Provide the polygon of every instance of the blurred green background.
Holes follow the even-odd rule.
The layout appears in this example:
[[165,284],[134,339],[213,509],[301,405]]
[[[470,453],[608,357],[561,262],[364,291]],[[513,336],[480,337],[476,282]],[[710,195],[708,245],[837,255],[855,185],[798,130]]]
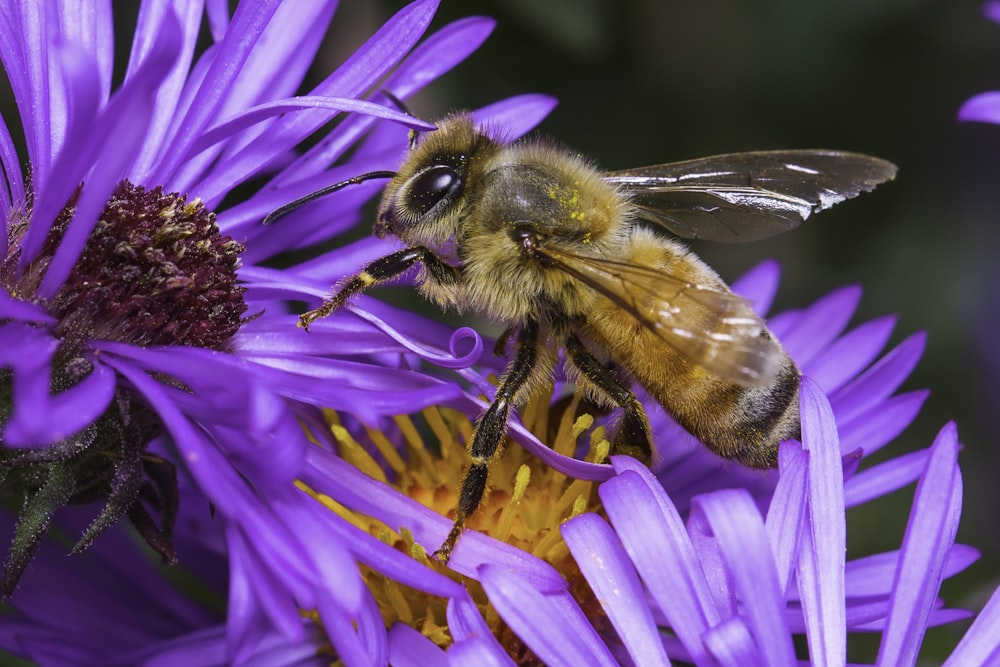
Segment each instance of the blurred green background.
[[[513,94],[538,91],[556,96],[561,103],[539,129],[613,169],[754,149],[823,147],[867,152],[898,164],[897,181],[817,216],[790,234],[749,245],[696,244],[694,249],[730,280],[765,258],[776,258],[784,269],[776,310],[806,306],[839,285],[862,284],[865,293],[852,326],[891,312],[900,317],[891,346],[918,329],[928,331],[928,350],[903,391],[928,387],[932,393],[914,424],[887,449],[886,456],[927,447],[947,420],[956,420],[964,447],[960,457],[965,482],[964,511],[958,540],[982,549],[984,558],[942,588],[948,605],[979,609],[1000,580],[1000,439],[996,434],[1000,397],[1000,126],[957,122],[957,109],[971,95],[1000,87],[1000,26],[986,19],[979,1],[851,0],[824,3],[787,0],[680,2],[653,0],[509,0],[505,2],[452,2],[444,1],[436,24],[481,12],[499,20],[495,33],[475,55],[411,102],[415,113],[429,119],[455,108],[474,108]],[[914,491],[912,486],[849,514],[849,557],[896,549],[901,541]],[[345,2],[331,34],[328,70],[404,2]],[[939,664],[964,632],[965,623],[930,631],[920,660]],[[877,637],[851,637],[849,660],[872,661],[877,650]]]
[[[945,421],[956,420],[964,446],[965,507],[959,540],[982,549],[984,558],[943,587],[948,605],[979,609],[1000,580],[1000,533],[996,514],[1000,508],[1000,441],[994,433],[1000,408],[1000,228],[1000,126],[957,123],[956,112],[964,100],[978,92],[1000,88],[1000,26],[983,18],[981,3],[967,0],[846,0],[839,2],[801,2],[790,0],[675,2],[656,0],[518,0],[477,3],[445,0],[434,25],[477,13],[496,17],[499,27],[479,52],[410,102],[415,113],[429,119],[455,108],[474,108],[513,94],[539,92],[555,95],[561,104],[540,129],[612,169],[679,160],[717,153],[776,148],[833,148],[866,152],[894,161],[900,169],[897,181],[820,215],[790,234],[747,246],[695,245],[696,251],[730,280],[765,258],[778,259],[784,271],[775,310],[802,307],[844,283],[862,284],[865,294],[853,325],[890,312],[900,316],[892,344],[918,329],[929,332],[928,351],[904,389],[931,388],[932,393],[915,424],[886,450],[893,455],[928,446]],[[849,557],[899,548],[913,491],[909,488],[849,514]],[[330,71],[405,2],[343,0],[314,73],[317,79]],[[930,631],[921,661],[937,665],[956,643],[964,624]],[[849,659],[872,660],[878,639],[851,638]],[[120,35],[118,45],[127,49],[128,35]],[[133,15],[130,2],[115,5]]]

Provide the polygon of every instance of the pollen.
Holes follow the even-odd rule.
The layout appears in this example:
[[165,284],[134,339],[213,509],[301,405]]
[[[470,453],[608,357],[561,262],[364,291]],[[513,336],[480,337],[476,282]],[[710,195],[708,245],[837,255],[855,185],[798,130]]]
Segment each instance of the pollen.
[[[477,530],[528,552],[550,563],[566,577],[575,596],[598,630],[608,626],[599,604],[586,584],[561,537],[559,524],[579,514],[599,509],[595,483],[571,478],[543,464],[521,447],[510,446],[493,463],[490,473],[490,491],[480,508],[466,524],[466,530]],[[443,515],[454,518],[463,473],[468,461],[465,445],[471,439],[473,424],[465,414],[450,409],[432,407],[417,415],[396,417],[392,427],[383,431],[367,429],[361,433],[344,427],[338,414],[329,411],[326,416],[340,455],[370,477],[387,483]],[[492,609],[478,582],[464,578],[428,556],[438,545],[418,545],[404,527],[399,533],[376,520],[344,507],[300,484],[301,488],[340,516],[425,565],[464,584],[495,635],[518,665],[541,664]],[[604,460],[610,448],[602,426],[591,429],[594,419],[586,413],[577,417],[578,399],[550,403],[550,392],[531,399],[522,413],[522,421],[534,434],[557,451],[570,457],[577,453],[578,441],[589,443],[587,460]],[[452,641],[446,622],[446,600],[413,590],[362,566],[362,573],[379,606],[387,627],[397,622],[408,624],[445,649]]]

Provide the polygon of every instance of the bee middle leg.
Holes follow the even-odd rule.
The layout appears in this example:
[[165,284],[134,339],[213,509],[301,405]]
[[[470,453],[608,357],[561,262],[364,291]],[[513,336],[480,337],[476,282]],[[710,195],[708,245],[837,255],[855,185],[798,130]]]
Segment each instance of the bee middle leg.
[[575,334],[570,334],[565,341],[565,350],[580,373],[600,392],[624,410],[624,416],[611,443],[611,453],[630,455],[649,465],[651,458],[650,429],[648,419],[644,409],[632,390],[617,377],[613,370],[600,362],[583,344]]
[[517,348],[514,359],[509,364],[498,387],[494,401],[476,423],[469,450],[470,462],[461,486],[456,519],[450,532],[443,544],[433,555],[441,563],[447,563],[462,531],[466,520],[474,513],[481,503],[487,487],[489,465],[500,450],[503,439],[506,435],[510,409],[519,407],[524,402],[526,392],[539,358],[539,330],[537,322],[530,321],[521,328],[517,338]]

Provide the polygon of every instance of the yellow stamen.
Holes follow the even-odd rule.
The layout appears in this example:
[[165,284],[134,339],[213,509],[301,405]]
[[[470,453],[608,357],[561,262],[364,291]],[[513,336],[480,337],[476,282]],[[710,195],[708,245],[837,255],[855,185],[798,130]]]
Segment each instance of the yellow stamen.
[[[519,446],[512,446],[490,463],[490,491],[479,510],[467,521],[467,530],[479,530],[549,562],[569,579],[572,590],[588,613],[602,615],[561,538],[558,525],[572,517],[598,508],[594,483],[571,478],[545,465]],[[446,516],[454,517],[459,487],[468,458],[464,445],[470,440],[474,425],[465,414],[446,408],[430,407],[418,415],[396,417],[389,432],[372,429],[350,431],[333,412],[328,415],[329,428],[341,456],[374,479],[388,483],[390,469],[393,487]],[[299,483],[299,487],[335,513],[429,567],[463,582],[495,635],[519,663],[530,664],[535,658],[505,626],[475,580],[464,580],[429,557],[426,550],[439,545],[419,545],[404,527],[398,532],[376,520],[354,512]],[[446,600],[419,593],[362,566],[362,572],[388,626],[396,622],[407,623],[439,645],[447,646],[451,640],[446,621]],[[579,398],[552,404],[548,394],[535,397],[522,412],[523,424],[560,454],[574,456],[578,441],[595,422],[589,415],[576,416]],[[587,461],[605,461],[609,446],[602,426],[590,432]],[[566,405],[561,414],[555,411],[560,404]],[[559,426],[551,433],[550,422]]]

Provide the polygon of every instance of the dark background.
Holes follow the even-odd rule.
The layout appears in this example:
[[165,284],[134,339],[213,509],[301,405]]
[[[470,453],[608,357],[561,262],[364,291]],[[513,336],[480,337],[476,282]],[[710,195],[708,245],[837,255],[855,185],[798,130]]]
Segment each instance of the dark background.
[[[411,102],[415,113],[430,119],[454,108],[474,108],[506,96],[528,92],[552,93],[561,103],[540,130],[615,169],[745,150],[783,148],[835,148],[871,153],[899,165],[897,181],[813,218],[793,233],[747,246],[696,245],[698,253],[731,280],[763,259],[777,258],[784,269],[776,310],[805,306],[839,285],[858,283],[865,290],[854,325],[891,312],[900,316],[891,346],[918,329],[929,333],[925,356],[903,390],[930,387],[931,395],[914,424],[887,449],[890,456],[929,446],[947,420],[956,420],[964,447],[960,457],[965,482],[964,511],[958,540],[982,549],[983,559],[943,586],[948,605],[979,609],[999,581],[1000,441],[995,434],[1000,374],[1000,231],[1000,126],[957,122],[956,111],[974,93],[1000,88],[1000,26],[984,18],[981,3],[909,0],[854,0],[804,3],[791,0],[680,2],[656,0],[517,0],[489,3],[445,2],[434,25],[479,12],[498,19],[497,31],[475,55]],[[849,513],[849,557],[895,549],[900,545],[913,493],[913,486]],[[404,2],[344,2],[330,36],[327,71]],[[939,664],[964,632],[964,623],[930,632],[920,659]],[[850,660],[873,660],[878,637],[850,638]]]

